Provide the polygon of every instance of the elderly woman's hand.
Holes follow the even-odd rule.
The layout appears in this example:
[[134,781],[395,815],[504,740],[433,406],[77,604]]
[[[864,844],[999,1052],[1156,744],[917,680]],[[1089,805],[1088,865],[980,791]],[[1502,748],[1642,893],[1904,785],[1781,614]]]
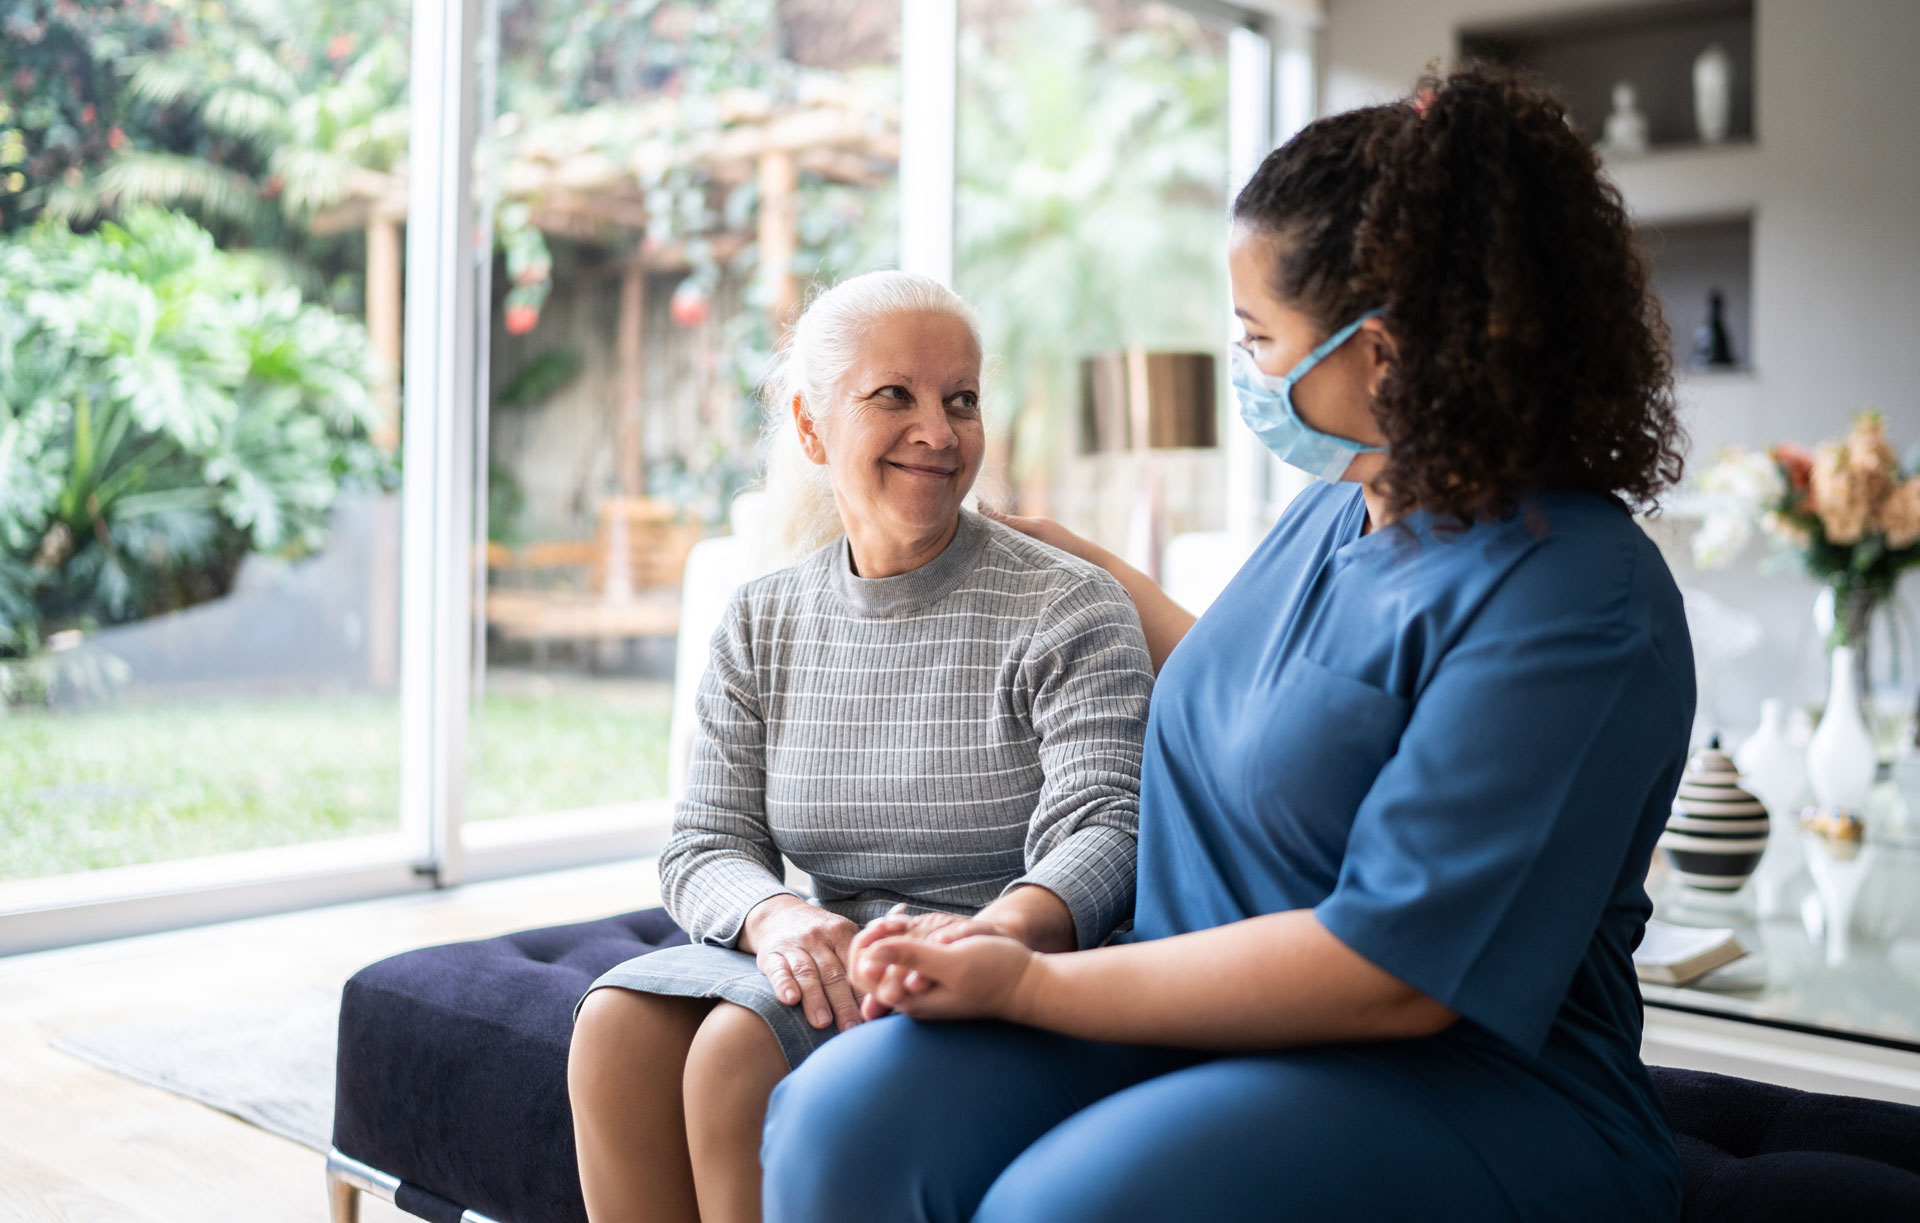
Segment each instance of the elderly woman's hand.
[[851,921],[787,893],[770,898],[754,908],[747,918],[740,941],[742,948],[754,953],[758,967],[771,983],[776,996],[787,1005],[800,1005],[809,1022],[818,1029],[834,1026],[843,1031],[861,1022],[860,997],[849,977],[850,945],[859,928]]

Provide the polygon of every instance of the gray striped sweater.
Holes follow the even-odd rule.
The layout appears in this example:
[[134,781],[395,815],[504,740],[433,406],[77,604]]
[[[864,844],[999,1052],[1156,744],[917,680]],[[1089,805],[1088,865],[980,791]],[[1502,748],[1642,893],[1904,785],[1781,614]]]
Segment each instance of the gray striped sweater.
[[854,577],[845,537],[795,565],[746,585],[737,593],[713,638],[710,665],[695,698],[698,726],[687,787],[659,866],[669,914],[698,941],[731,948],[750,909],[772,895],[791,892],[782,881],[782,854],[813,879],[816,903],[861,923],[904,901],[914,907],[970,914],[1017,883],[1047,886],[1069,905],[1081,947],[1098,945],[1131,913],[1134,891],[1139,770],[1152,673],[1137,615],[1123,589],[1106,573],[971,512],[963,512],[955,539],[921,569],[879,580]]

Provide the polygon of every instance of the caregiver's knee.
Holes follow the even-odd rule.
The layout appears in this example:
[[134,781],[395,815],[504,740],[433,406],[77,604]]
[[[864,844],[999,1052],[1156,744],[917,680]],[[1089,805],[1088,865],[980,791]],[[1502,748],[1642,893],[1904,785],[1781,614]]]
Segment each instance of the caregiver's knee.
[[786,1140],[793,1140],[802,1159],[815,1160],[829,1147],[854,1154],[871,1150],[870,1143],[888,1139],[895,1143],[909,1140],[915,1126],[925,1121],[924,1101],[915,1098],[915,1086],[928,1068],[920,1047],[924,1042],[923,1026],[896,1016],[857,1025],[821,1047],[775,1088],[770,1106],[764,1153],[771,1167]]
[[910,1180],[924,1161],[916,1157],[915,1122],[924,1120],[924,1110],[909,1105],[901,1063],[907,1041],[896,1031],[910,1022],[893,1018],[860,1024],[826,1043],[773,1088],[762,1144],[766,1223],[831,1219],[839,1223],[913,1223],[924,1216],[893,1212],[889,1204],[907,1200]]

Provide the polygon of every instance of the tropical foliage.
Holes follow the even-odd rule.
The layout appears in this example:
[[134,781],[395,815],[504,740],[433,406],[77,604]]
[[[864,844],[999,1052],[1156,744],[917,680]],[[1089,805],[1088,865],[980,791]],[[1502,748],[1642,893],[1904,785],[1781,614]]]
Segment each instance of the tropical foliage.
[[969,30],[961,44],[956,266],[958,287],[977,305],[998,372],[987,398],[1002,413],[995,430],[1018,442],[1012,475],[1042,467],[1061,450],[1066,429],[1076,420],[1080,357],[1132,345],[1211,351],[1218,347],[1225,309],[1223,188],[1226,178],[1226,57],[1200,26],[1184,14],[1144,12],[1115,33],[1088,4],[1040,0],[990,38]]
[[0,79],[0,234],[32,222],[50,194],[84,182],[134,142],[151,143],[164,138],[165,117],[133,96],[115,65],[126,58],[151,53],[169,45],[179,20],[170,7],[154,3],[0,0],[0,44],[6,48]]
[[323,540],[329,511],[343,487],[391,480],[389,460],[366,440],[377,411],[369,395],[364,328],[277,285],[256,258],[217,250],[210,235],[185,216],[137,207],[85,237],[49,220],[0,247],[0,658],[32,655],[54,634],[150,615],[225,592],[241,557],[250,551],[293,557],[313,551]]

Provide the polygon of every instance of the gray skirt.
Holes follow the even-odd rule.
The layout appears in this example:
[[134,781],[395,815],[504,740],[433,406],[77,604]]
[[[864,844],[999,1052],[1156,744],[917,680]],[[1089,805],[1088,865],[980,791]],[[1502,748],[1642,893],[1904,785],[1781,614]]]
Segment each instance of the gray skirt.
[[752,955],[736,950],[695,944],[666,948],[630,959],[603,974],[590,985],[588,992],[605,987],[617,987],[650,994],[724,1000],[755,1012],[770,1026],[786,1058],[790,1071],[837,1032],[833,1025],[818,1030],[810,1024],[799,1007],[780,1002],[766,977],[760,972]]

